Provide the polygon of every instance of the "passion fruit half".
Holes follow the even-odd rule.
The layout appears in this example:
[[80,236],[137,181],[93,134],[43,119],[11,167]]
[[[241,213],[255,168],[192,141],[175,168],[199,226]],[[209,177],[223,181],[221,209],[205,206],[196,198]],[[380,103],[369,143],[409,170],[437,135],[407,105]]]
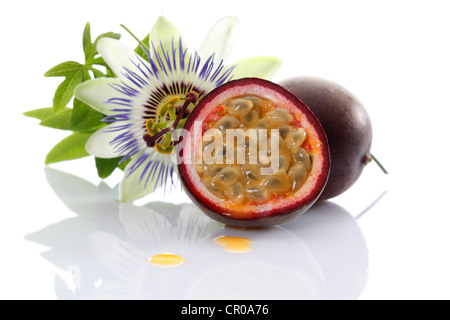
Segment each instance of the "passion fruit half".
[[182,159],[177,167],[185,190],[192,200],[211,218],[232,226],[243,227],[264,227],[282,223],[301,215],[315,203],[321,194],[326,184],[330,169],[330,158],[327,139],[325,133],[316,117],[296,96],[280,86],[269,81],[256,78],[246,78],[229,82],[217,88],[204,97],[190,115],[184,126],[185,133],[178,154]]

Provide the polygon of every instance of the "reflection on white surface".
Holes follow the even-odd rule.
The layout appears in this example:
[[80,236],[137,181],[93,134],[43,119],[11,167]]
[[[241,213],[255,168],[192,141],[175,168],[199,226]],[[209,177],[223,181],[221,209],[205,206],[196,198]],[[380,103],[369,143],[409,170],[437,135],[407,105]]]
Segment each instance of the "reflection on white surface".
[[[295,221],[280,226],[263,229],[245,230],[227,227],[208,218],[193,204],[176,205],[160,202],[154,202],[141,206],[116,203],[116,191],[102,183],[97,187],[77,177],[47,167],[46,175],[50,184],[60,199],[75,213],[76,217],[62,221],[26,236],[28,240],[49,246],[51,250],[41,253],[43,257],[63,271],[68,276],[55,275],[56,296],[60,299],[356,299],[361,295],[367,281],[368,253],[364,238],[355,219],[342,208],[330,202],[321,203]],[[250,240],[248,252],[234,253],[226,250],[214,240],[224,236],[245,238]],[[151,257],[166,253],[178,255],[184,259],[184,263],[175,267],[158,267],[148,262]]]

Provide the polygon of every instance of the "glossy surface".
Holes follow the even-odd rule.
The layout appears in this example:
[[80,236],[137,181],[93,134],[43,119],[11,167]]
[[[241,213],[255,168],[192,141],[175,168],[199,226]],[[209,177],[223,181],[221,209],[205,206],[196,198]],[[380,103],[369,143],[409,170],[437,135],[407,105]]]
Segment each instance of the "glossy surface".
[[[229,228],[207,217],[193,204],[172,204],[156,201],[152,201],[143,205],[120,204],[115,201],[116,191],[103,183],[97,187],[82,178],[53,169],[47,169],[45,173],[50,187],[57,193],[52,199],[76,215],[28,233],[25,237],[29,244],[41,244],[48,248],[39,259],[57,272],[49,284],[54,283],[57,298],[94,299],[113,298],[109,295],[114,292],[114,299],[148,298],[161,299],[251,298],[256,299],[287,298],[304,299],[331,298],[358,298],[367,282],[368,250],[364,237],[355,219],[344,208],[332,203],[325,203],[307,213],[304,217],[284,226],[259,229],[245,229]],[[333,256],[328,257],[329,241],[333,244]],[[161,252],[176,252],[176,255],[161,255]],[[345,281],[345,288],[337,286],[341,281]]]

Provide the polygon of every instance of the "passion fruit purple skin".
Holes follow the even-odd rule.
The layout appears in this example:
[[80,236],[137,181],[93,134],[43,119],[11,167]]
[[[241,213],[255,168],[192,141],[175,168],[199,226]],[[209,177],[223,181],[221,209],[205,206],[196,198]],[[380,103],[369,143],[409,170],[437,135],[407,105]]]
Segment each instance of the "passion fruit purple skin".
[[[276,84],[269,81],[257,78],[245,78],[229,82],[215,89],[203,98],[193,111],[187,120],[184,129],[191,132],[197,119],[203,119],[210,109],[214,109],[219,97],[231,98],[229,92],[238,96],[264,93],[265,98],[281,99],[289,104],[291,109],[295,109],[310,124],[318,140],[318,147],[321,159],[312,159],[321,170],[314,175],[313,182],[309,182],[310,188],[300,189],[298,193],[303,192],[299,201],[288,198],[279,200],[272,209],[254,213],[251,217],[237,217],[228,208],[217,201],[213,201],[208,194],[199,190],[198,179],[195,181],[193,165],[182,162],[178,165],[179,174],[185,191],[196,205],[206,214],[213,219],[231,226],[248,228],[259,227],[267,227],[283,223],[298,217],[309,209],[319,198],[326,184],[330,169],[330,158],[327,139],[324,131],[317,119],[308,107],[293,94]],[[182,142],[183,153],[186,148]]]
[[360,101],[350,92],[339,84],[328,80],[312,77],[295,77],[279,82],[283,87],[294,94],[307,105],[320,121],[327,135],[331,156],[331,171],[327,185],[320,198],[322,200],[333,198],[345,192],[358,180],[365,166],[371,160],[370,153],[372,138],[372,126],[368,113]]

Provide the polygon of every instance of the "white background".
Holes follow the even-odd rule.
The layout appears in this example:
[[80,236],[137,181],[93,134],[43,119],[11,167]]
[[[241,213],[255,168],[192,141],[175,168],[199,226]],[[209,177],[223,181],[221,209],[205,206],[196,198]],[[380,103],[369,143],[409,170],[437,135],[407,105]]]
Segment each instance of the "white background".
[[[448,197],[450,176],[447,168],[450,152],[448,147],[450,67],[450,30],[449,9],[446,1],[239,1],[229,0],[222,2],[200,1],[19,1],[0,3],[1,47],[1,141],[2,221],[0,225],[1,254],[0,279],[0,298],[55,299],[55,277],[67,278],[67,271],[40,255],[49,247],[29,240],[25,236],[76,216],[54,192],[46,179],[44,161],[46,154],[66,133],[38,126],[38,121],[21,116],[24,111],[51,106],[54,91],[61,80],[42,76],[46,71],[58,63],[68,60],[83,61],[81,38],[85,23],[90,21],[93,37],[108,30],[122,33],[124,42],[134,47],[136,42],[119,27],[123,23],[143,38],[162,14],[178,27],[191,48],[199,45],[210,26],[222,16],[237,16],[241,22],[240,34],[233,50],[232,61],[257,55],[274,55],[284,60],[274,82],[296,75],[312,75],[327,78],[342,84],[355,94],[368,109],[374,128],[373,152],[391,173],[385,177],[374,164],[370,164],[357,184],[344,195],[333,200],[353,216],[357,216],[378,199],[377,203],[357,220],[368,250],[367,280],[356,299],[450,299],[450,245]],[[99,185],[92,158],[51,166]],[[181,193],[162,199],[179,203],[189,200]],[[105,182],[112,187],[121,179],[117,172]],[[73,198],[74,203],[84,200]]]

